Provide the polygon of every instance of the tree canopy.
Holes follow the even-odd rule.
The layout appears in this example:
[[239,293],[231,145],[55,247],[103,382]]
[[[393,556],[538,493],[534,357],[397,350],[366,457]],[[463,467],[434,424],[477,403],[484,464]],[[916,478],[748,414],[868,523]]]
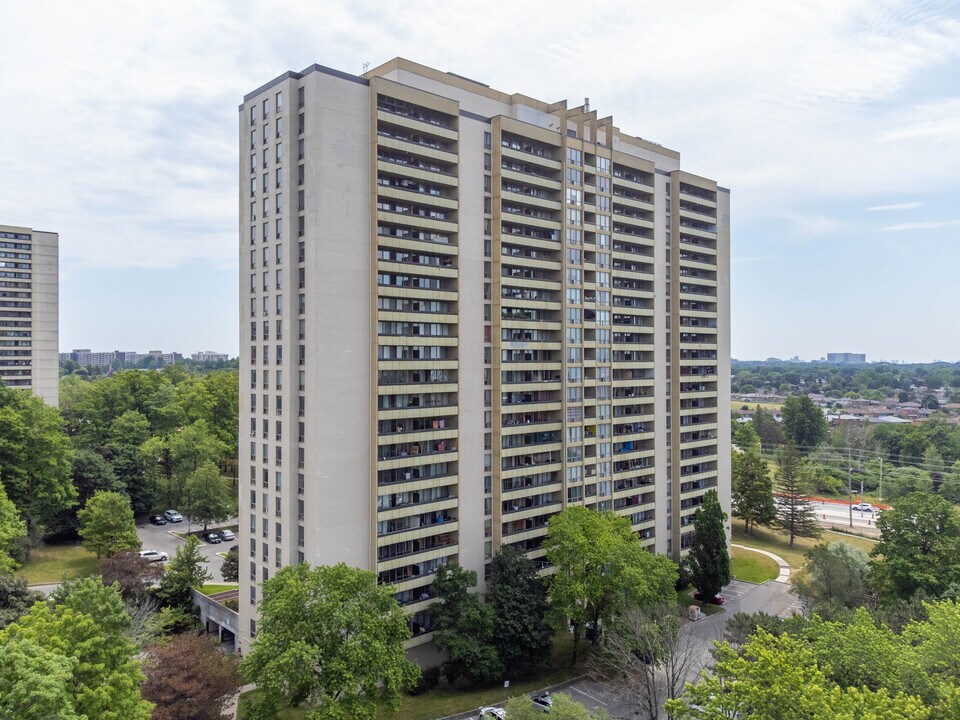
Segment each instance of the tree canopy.
[[118,492],[106,491],[99,491],[88,500],[85,507],[77,513],[80,526],[79,531],[83,546],[96,554],[98,558],[111,555],[124,550],[138,550],[141,544],[137,532],[132,509],[128,498]]
[[402,689],[416,683],[420,670],[404,658],[404,642],[412,636],[410,628],[389,587],[378,585],[375,573],[339,564],[331,567],[300,565],[284,567],[263,584],[256,643],[240,665],[249,682],[255,682],[261,692],[252,712],[255,720],[270,718],[280,707],[310,707],[310,717],[319,720],[372,720],[380,704],[396,710]]
[[807,395],[794,395],[786,399],[781,409],[784,433],[787,439],[792,441],[798,448],[811,449],[821,444],[827,437],[829,428],[823,412]]
[[749,534],[756,525],[769,526],[776,520],[777,510],[773,494],[773,484],[766,461],[754,449],[743,452],[733,452],[731,460],[732,470],[731,486],[732,508],[733,516],[743,519],[745,532]]
[[702,600],[709,601],[719,594],[720,590],[730,582],[730,563],[725,526],[726,515],[721,508],[716,490],[709,490],[703,497],[703,503],[694,516],[694,530],[690,550],[688,555],[692,581],[700,594]]

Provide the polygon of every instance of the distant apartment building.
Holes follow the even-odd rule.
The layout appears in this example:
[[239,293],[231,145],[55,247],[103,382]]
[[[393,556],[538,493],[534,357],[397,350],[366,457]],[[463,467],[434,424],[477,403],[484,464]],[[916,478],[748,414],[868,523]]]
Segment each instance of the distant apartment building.
[[116,363],[116,353],[112,352],[95,352],[89,349],[74,349],[70,354],[70,358],[81,366],[109,368]]
[[24,227],[0,225],[0,381],[9,386],[29,389],[53,406],[58,406],[59,370],[59,305],[58,234]]
[[623,515],[649,550],[677,556],[690,544],[693,517],[708,490],[715,489],[730,512],[729,191],[682,169],[679,153],[627,134],[590,108],[514,95],[398,58],[359,77],[316,65],[283,75],[246,96],[240,108],[241,540],[240,648],[255,636],[259,584],[285,565],[345,563],[374,571],[411,615],[415,646],[429,641],[433,577],[438,567],[453,560],[482,577],[497,548],[512,544],[546,568],[542,546],[549,519],[567,506],[582,505]]
[[862,364],[866,362],[866,355],[861,353],[827,353],[827,363],[836,364]]
[[200,351],[191,355],[191,359],[198,362],[225,362],[229,359],[229,355],[225,353],[220,353],[212,351]]

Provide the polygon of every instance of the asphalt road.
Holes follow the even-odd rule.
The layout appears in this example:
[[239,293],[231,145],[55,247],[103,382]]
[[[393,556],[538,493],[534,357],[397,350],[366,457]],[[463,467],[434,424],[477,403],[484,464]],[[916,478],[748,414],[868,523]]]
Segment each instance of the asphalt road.
[[[187,534],[189,524],[185,521],[180,523],[171,523],[161,526],[147,524],[137,525],[137,531],[142,543],[142,549],[151,549],[166,553],[172,559],[177,549],[184,541],[172,533],[173,531]],[[207,568],[213,576],[212,583],[219,583],[223,582],[221,571],[223,559],[218,553],[224,553],[237,541],[217,544],[210,544],[204,543],[199,547],[200,552],[208,561]],[[232,527],[236,525],[236,520],[212,527]],[[192,530],[197,531],[197,527],[193,525]]]
[[[681,632],[687,634],[694,645],[702,652],[700,664],[704,668],[712,662],[711,650],[714,641],[722,639],[726,621],[739,611],[750,613],[760,611],[785,618],[801,611],[795,595],[790,594],[790,584],[771,581],[758,585],[735,580],[723,589],[725,612],[685,625]],[[578,681],[560,691],[569,695],[592,711],[605,710],[615,719],[633,720],[645,717],[643,713],[619,695],[615,686],[586,678]],[[688,679],[693,682],[699,674],[699,668],[695,668]]]
[[[831,523],[836,525],[840,524],[849,525],[850,519],[849,506],[845,504],[833,503],[814,502],[813,504],[819,519],[823,522]],[[879,511],[869,512],[853,510],[853,521],[854,527],[875,527],[876,521]]]

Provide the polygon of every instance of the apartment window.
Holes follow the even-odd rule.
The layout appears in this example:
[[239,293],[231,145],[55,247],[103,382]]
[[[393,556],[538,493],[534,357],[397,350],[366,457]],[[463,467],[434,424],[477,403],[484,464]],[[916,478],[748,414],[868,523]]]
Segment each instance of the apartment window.
[[566,214],[567,220],[567,224],[572,225],[580,225],[582,221],[582,214],[581,210],[572,208],[567,208]]
[[298,442],[303,443],[305,440],[305,422],[298,422]]
[[282,159],[282,143],[278,142],[276,146],[276,160],[279,164],[280,163]]
[[305,516],[305,505],[303,499],[298,499],[298,519],[303,520]]
[[305,211],[305,194],[303,190],[298,190],[298,211],[301,212]]
[[303,134],[305,131],[305,117],[304,113],[299,113],[298,118],[298,134]]
[[577,186],[582,185],[582,171],[571,168],[566,169],[566,180],[569,185],[573,185]]
[[264,118],[266,118],[268,114],[269,103],[268,99],[264,99],[262,102],[262,114]]
[[298,477],[298,484],[297,491],[300,495],[304,494],[305,484],[305,478],[303,474],[299,472]]
[[299,350],[298,365],[305,365],[305,345],[300,344],[299,346]]
[[305,146],[304,139],[300,138],[298,141],[298,158],[303,160],[304,156],[304,150]]
[[598,156],[596,159],[596,166],[597,172],[606,174],[610,174],[611,160],[608,158]]
[[[305,262],[305,243],[302,241],[298,241],[298,262],[302,263]],[[300,218],[301,222],[304,218]]]
[[262,223],[262,238],[263,242],[267,242],[269,235],[268,229],[270,224],[266,221]]
[[275,123],[275,137],[280,140],[281,137],[282,127],[281,120],[277,119]]
[[571,228],[566,229],[566,235],[567,243],[571,245],[580,246],[582,243],[582,231],[579,229]]
[[264,197],[262,207],[263,213],[263,217],[267,217],[269,212],[269,197]]
[[250,122],[252,123],[256,122],[256,115],[257,117],[256,109],[257,111],[256,105],[252,105],[250,108]]
[[304,107],[305,101],[305,88],[301,87],[302,88],[298,88],[298,107]]
[[305,449],[302,447],[298,447],[298,468],[303,469],[305,464]]
[[568,205],[581,206],[583,201],[583,192],[580,190],[571,188],[567,188],[566,193],[566,200]]
[[257,494],[255,490],[250,490],[250,508],[256,511],[257,503]]
[[303,526],[298,526],[298,546],[303,547],[305,544],[305,530]]
[[281,315],[282,311],[282,295],[277,295],[276,298],[276,313]]
[[[282,414],[282,396],[278,394],[275,398],[275,414]],[[279,454],[280,447],[276,448]]]
[[[298,236],[303,237],[305,233],[305,217],[299,215],[298,220]],[[304,257],[302,252],[300,256],[300,260],[302,263]]]
[[263,146],[267,146],[269,141],[269,125],[265,123],[262,127],[262,142]]
[[488,131],[484,131],[483,136],[483,145],[485,149],[491,149],[492,141],[492,134]]
[[492,157],[490,153],[484,153],[484,170],[490,171],[492,167]]
[[256,175],[250,178],[250,193],[251,197],[255,196],[257,183]]
[[568,164],[575,165],[579,166],[582,165],[582,151],[578,149],[572,148],[567,148],[567,160]]
[[276,112],[279,113],[282,111],[282,92],[278,92],[275,97],[276,99]]
[[268,148],[263,148],[263,156],[262,160],[264,169],[268,168],[269,162],[269,152]]
[[257,220],[256,207],[256,202],[254,201],[250,203],[250,220],[253,221]]
[[255,172],[257,168],[257,156],[255,153],[250,155],[250,171]]
[[275,567],[280,568],[282,564],[281,550],[280,546],[275,549]]
[[302,163],[298,167],[298,185],[302,186],[304,184],[305,176],[305,167]]
[[[282,504],[280,497],[275,497],[275,516],[280,517],[282,516],[282,512],[281,508]],[[279,535],[276,540],[280,540]]]
[[282,289],[282,270],[278,268],[275,272],[276,289],[278,290]]
[[256,230],[254,225],[250,225],[250,241],[251,245],[255,244],[256,240]]

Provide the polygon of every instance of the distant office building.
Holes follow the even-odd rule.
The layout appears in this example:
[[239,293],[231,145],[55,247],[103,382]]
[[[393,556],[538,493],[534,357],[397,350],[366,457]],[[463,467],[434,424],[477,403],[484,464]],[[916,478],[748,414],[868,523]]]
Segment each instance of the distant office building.
[[0,307],[0,381],[9,386],[29,388],[51,406],[58,406],[59,372],[58,368],[59,318],[58,279],[58,234],[38,231],[23,227],[0,225]]
[[89,349],[76,349],[71,352],[71,357],[79,366],[109,368],[114,364],[116,354],[113,352],[95,352]]
[[859,353],[827,353],[827,363],[836,364],[861,364],[866,362],[866,358],[865,354]]
[[191,355],[191,359],[198,362],[226,362],[229,358],[228,354],[211,351],[201,351]]

